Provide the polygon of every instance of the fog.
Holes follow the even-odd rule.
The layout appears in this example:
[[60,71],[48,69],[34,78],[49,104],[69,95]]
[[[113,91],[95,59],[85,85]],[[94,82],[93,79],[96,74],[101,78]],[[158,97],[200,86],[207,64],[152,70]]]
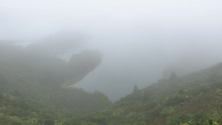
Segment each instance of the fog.
[[[211,1],[207,0],[198,0],[194,1],[190,0],[163,0],[149,1],[139,0],[135,1],[131,0],[118,0],[106,1],[96,0],[92,1],[88,0],[78,0],[74,1],[68,0],[59,1],[47,0],[32,1],[24,0],[11,0],[7,1],[0,1],[0,40],[19,40],[19,42],[9,41],[15,44],[23,42],[23,45],[31,42],[30,46],[41,42],[45,42],[43,54],[50,52],[63,59],[68,60],[71,55],[86,50],[99,50],[103,55],[102,62],[95,70],[91,72],[81,81],[73,87],[82,88],[87,91],[100,91],[107,95],[112,102],[132,92],[134,85],[143,88],[163,78],[167,78],[170,73],[174,71],[180,76],[205,68],[222,61],[221,54],[222,39],[221,32],[222,23],[221,6],[222,2],[218,0]],[[49,40],[54,41],[58,40],[58,44],[47,44]]]

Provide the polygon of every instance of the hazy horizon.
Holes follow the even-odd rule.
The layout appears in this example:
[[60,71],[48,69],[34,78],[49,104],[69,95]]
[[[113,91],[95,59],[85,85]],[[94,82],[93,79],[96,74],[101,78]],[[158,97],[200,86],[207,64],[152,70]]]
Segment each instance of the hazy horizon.
[[[143,1],[145,0],[131,1],[121,0],[105,1],[97,0],[93,1],[87,0],[76,1],[66,0],[61,1],[43,0],[36,1],[20,0],[15,0],[11,1],[0,1],[0,40],[9,40],[40,41],[50,36],[57,39],[59,44],[47,44],[47,39],[45,46],[59,55],[61,53],[67,59],[73,53],[77,53],[83,50],[98,50],[103,54],[103,58],[102,62],[95,70],[91,72],[80,82],[75,85],[76,86],[92,92],[96,90],[103,92],[113,101],[118,99],[132,92],[135,84],[140,88],[147,86],[163,78],[163,71],[169,72],[173,69],[178,70],[178,74],[185,74],[197,70],[205,68],[222,61],[221,57],[222,51],[221,52],[222,41],[221,31],[222,24],[221,7],[222,1],[218,0],[213,1],[203,0],[180,0],[182,1],[171,0]],[[81,35],[78,45],[71,42],[63,42],[73,38],[66,39],[67,35],[69,36]],[[58,49],[62,51],[58,54]]]

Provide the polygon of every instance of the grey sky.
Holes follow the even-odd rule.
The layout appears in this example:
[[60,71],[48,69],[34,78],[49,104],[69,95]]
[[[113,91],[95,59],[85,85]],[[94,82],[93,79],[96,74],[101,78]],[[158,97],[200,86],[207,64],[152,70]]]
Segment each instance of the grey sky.
[[[138,30],[144,30],[155,29],[159,30],[164,29],[185,29],[190,28],[213,29],[217,29],[219,23],[221,26],[221,0],[216,0],[212,1],[206,0],[167,0],[136,0],[138,1],[130,0],[113,0],[111,1],[95,0],[40,0],[36,1],[22,0],[0,0],[0,6],[1,22],[8,19],[8,20],[13,22],[22,27],[17,27],[21,30],[26,30],[26,32],[33,33],[41,33],[42,35],[64,29],[72,29],[95,32],[128,32]],[[12,31],[14,27],[10,27]]]
[[[112,97],[110,98],[116,101],[118,94],[121,96],[130,93],[136,83],[141,88],[161,78],[163,70],[172,63],[180,62],[185,59],[194,59],[196,54],[202,54],[206,56],[206,60],[211,60],[205,65],[207,66],[220,61],[222,41],[222,15],[221,0],[135,0],[111,0],[107,1],[101,0],[40,0],[36,1],[26,0],[0,0],[0,40],[11,39],[38,39],[57,32],[67,30],[73,30],[77,32],[81,32],[90,36],[91,41],[81,49],[97,49],[104,54],[102,64],[93,72],[88,75],[82,82],[76,85],[90,91],[99,90]],[[195,55],[192,58],[186,57],[186,55]]]

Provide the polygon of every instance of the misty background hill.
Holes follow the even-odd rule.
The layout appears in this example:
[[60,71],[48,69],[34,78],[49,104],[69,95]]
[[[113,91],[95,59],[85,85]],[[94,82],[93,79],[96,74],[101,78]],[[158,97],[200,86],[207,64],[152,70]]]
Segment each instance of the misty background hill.
[[91,119],[87,121],[97,124],[128,124],[151,125],[175,125],[186,124],[195,125],[199,124],[204,125],[210,125],[209,118],[213,119],[213,121],[216,121],[215,124],[221,124],[221,113],[222,109],[221,104],[221,88],[222,82],[221,78],[222,74],[222,63],[218,63],[206,69],[194,72],[181,77],[178,77],[176,73],[171,73],[170,78],[161,80],[149,86],[142,89],[138,89],[135,85],[133,92],[121,99],[114,103],[108,108],[98,113],[94,113],[91,115]]
[[222,0],[154,0],[115,0],[109,1],[93,0],[65,0],[61,1],[45,0],[32,1],[26,0],[19,0],[7,1],[0,0],[0,120],[3,125],[53,125],[57,124],[72,125],[107,125],[125,124],[154,125],[167,124],[172,125],[177,124],[206,125],[208,120],[215,121],[222,125],[221,83],[222,71],[221,65],[222,27]]
[[108,98],[103,94],[101,92],[95,91],[91,93],[87,92],[82,89],[78,89],[70,86],[83,79],[87,74],[95,69],[102,61],[102,55],[99,51],[87,50],[83,51],[78,54],[74,54],[68,62],[50,53],[46,53],[42,54],[41,49],[31,49],[27,46],[26,48],[3,41],[1,41],[0,46],[0,110],[0,118],[2,124],[15,125],[13,124],[21,125],[40,124],[51,125],[46,122],[56,118],[58,122],[64,121],[63,116],[70,117],[77,115],[83,115],[104,109],[111,104]]
[[115,0],[106,2],[98,0],[94,1],[87,0],[74,2],[70,0],[60,1],[36,1],[30,2],[24,0],[15,2],[0,1],[0,39],[18,45],[21,41],[24,45],[29,45],[32,50],[36,49],[40,49],[43,54],[49,53],[60,57],[67,61],[71,58],[72,54],[77,54],[84,50],[96,50],[102,53],[103,59],[101,63],[94,71],[90,73],[74,86],[78,88],[82,88],[87,91],[92,92],[96,90],[103,92],[113,101],[117,100],[132,92],[134,85],[142,88],[163,78],[169,77],[170,72],[175,71],[179,76],[208,67],[221,61],[221,30],[222,22],[220,0],[211,1],[205,0],[198,1],[187,0],[175,1],[177,0],[162,1],[164,0],[148,1],[139,0],[137,1],[119,1]]
[[[1,41],[0,54],[0,115],[1,123],[11,125],[28,125],[32,124],[37,125],[45,124],[46,125],[63,124],[67,125],[76,124],[82,125],[89,124],[99,125],[110,124],[138,124],[142,125],[151,124],[156,125],[161,124],[165,124],[169,125],[181,123],[186,124],[207,124],[208,118],[213,118],[217,123],[221,123],[221,89],[222,63],[216,64],[206,69],[198,70],[198,68],[202,68],[208,64],[200,54],[191,56],[186,56],[173,65],[171,65],[164,71],[170,72],[168,76],[163,77],[156,82],[140,89],[135,85],[130,93],[124,97],[113,103],[103,93],[96,91],[90,93],[71,86],[83,80],[91,72],[92,72],[101,64],[103,57],[100,52],[93,50],[85,50],[71,56],[70,60],[65,60],[60,57],[50,52],[43,55],[40,49],[29,49],[36,44],[31,44],[25,47],[21,44],[17,44]],[[122,72],[118,74],[111,74],[117,78]],[[199,65],[201,61],[203,61],[201,66]],[[115,81],[116,79],[110,80]]]

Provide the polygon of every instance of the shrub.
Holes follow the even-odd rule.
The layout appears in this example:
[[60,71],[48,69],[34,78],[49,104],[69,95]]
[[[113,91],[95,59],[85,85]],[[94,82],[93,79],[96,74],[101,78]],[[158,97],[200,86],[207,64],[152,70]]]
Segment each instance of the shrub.
[[202,125],[206,124],[207,120],[206,121],[207,117],[206,112],[205,114],[202,110],[201,112],[197,113],[192,116],[192,125]]
[[200,101],[202,102],[206,100],[206,94],[202,92],[197,96],[197,99],[195,100]]
[[170,125],[177,125],[184,124],[188,122],[189,122],[190,118],[190,115],[182,113],[180,114],[179,114],[175,116],[170,118],[167,123]]
[[54,125],[55,124],[54,120],[50,119],[47,119],[44,124],[45,125]]
[[26,101],[22,99],[19,104],[19,107],[24,110],[27,110],[31,108],[31,107]]
[[213,118],[209,119],[208,120],[208,124],[211,125],[218,125],[217,122],[215,122]]
[[171,107],[166,107],[168,108],[164,108],[160,113],[160,115],[165,116],[169,115],[174,112],[174,109]]
[[178,94],[171,96],[164,101],[164,103],[168,106],[172,106],[180,104],[185,102],[189,100],[188,96],[184,95],[181,95]]

